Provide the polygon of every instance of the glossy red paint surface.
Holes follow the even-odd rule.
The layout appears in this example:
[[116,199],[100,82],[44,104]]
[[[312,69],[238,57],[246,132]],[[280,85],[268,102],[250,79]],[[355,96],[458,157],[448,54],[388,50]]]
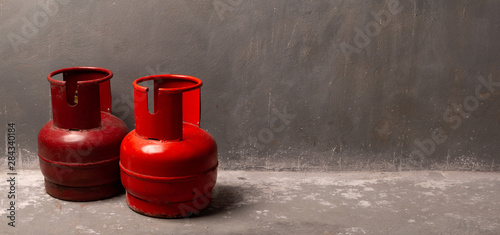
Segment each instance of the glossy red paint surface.
[[[111,101],[109,80],[112,76],[111,71],[99,68],[89,67],[78,67],[59,70],[50,74],[48,79],[51,84],[51,90],[53,119],[43,126],[38,135],[38,153],[41,170],[45,178],[46,191],[51,195],[60,199],[74,201],[86,201],[102,199],[113,196],[124,190],[120,183],[119,168],[119,152],[121,141],[127,133],[127,128],[124,122],[110,114]],[[61,82],[52,78],[58,74],[64,74]]]
[[[124,138],[121,145],[120,162],[122,182],[127,192],[127,202],[130,208],[139,213],[154,217],[173,218],[189,216],[197,213],[208,206],[212,198],[212,190],[216,182],[218,161],[217,156],[217,146],[215,140],[205,131],[199,128],[200,106],[200,89],[202,82],[197,78],[181,75],[157,75],[138,79],[134,83],[135,116],[136,128]],[[155,99],[154,110],[152,115],[147,108],[147,88],[139,84],[148,80],[153,80],[155,85],[153,90]]]

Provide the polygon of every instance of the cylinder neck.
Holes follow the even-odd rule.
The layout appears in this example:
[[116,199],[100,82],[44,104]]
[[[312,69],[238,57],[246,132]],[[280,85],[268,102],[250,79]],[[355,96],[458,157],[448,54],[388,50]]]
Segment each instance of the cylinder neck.
[[[134,88],[135,122],[136,133],[141,136],[155,140],[181,141],[183,137],[182,128],[183,122],[187,122],[199,126],[200,124],[200,88],[202,84],[201,80],[194,77],[182,75],[155,75],[137,79],[133,84]],[[148,103],[147,92],[154,92],[154,112],[150,113],[148,109]],[[154,86],[153,91],[149,91],[147,87],[141,86],[140,83],[150,80],[154,80]]]
[[[93,67],[75,67],[58,70],[53,72],[48,75],[48,81],[50,82],[52,106],[53,122],[54,126],[65,129],[73,129],[77,130],[97,128],[101,126],[101,120],[100,111],[111,112],[111,96],[109,79],[113,76],[112,72],[105,69]],[[62,81],[54,79],[57,74],[62,74]]]

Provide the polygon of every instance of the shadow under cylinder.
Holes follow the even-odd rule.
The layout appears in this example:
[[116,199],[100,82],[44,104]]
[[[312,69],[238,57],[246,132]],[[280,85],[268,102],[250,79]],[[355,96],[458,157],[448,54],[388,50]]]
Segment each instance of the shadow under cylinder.
[[[216,143],[210,134],[200,128],[200,88],[203,84],[200,79],[183,75],[155,75],[137,79],[133,84],[134,91],[135,117],[135,130],[131,131],[122,141],[120,157],[121,176],[122,182],[127,192],[126,197],[127,203],[131,209],[141,214],[154,217],[171,218],[186,217],[198,213],[209,205],[212,199],[212,190],[216,182],[218,164]],[[153,114],[148,110],[148,88],[141,84],[151,80],[154,84],[153,90],[154,94],[154,109]]]
[[[92,201],[111,197],[124,191],[120,181],[119,164],[119,155],[121,141],[128,132],[127,127],[124,122],[111,114],[111,101],[110,80],[113,76],[112,72],[106,69],[94,67],[73,67],[54,71],[47,76],[50,84],[53,119],[44,125],[38,134],[38,152],[40,167],[45,179],[45,186],[47,193],[56,198],[72,201]],[[56,80],[55,77],[62,75],[62,80]]]

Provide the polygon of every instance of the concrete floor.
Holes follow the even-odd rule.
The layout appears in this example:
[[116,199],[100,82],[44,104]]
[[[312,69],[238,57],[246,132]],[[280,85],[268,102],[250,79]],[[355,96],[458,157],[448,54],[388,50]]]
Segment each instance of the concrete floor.
[[[124,195],[101,201],[80,203],[62,201],[51,197],[44,192],[43,177],[38,170],[21,170],[17,174],[16,228],[8,226],[7,210],[9,201],[7,197],[8,185],[5,179],[0,182],[1,221],[0,234],[270,234],[500,234],[500,173],[448,172],[364,172],[312,173],[223,171],[219,173],[214,200],[211,206],[199,216],[186,219],[157,219],[143,216],[132,211],[127,207]],[[0,171],[7,180],[7,171]]]

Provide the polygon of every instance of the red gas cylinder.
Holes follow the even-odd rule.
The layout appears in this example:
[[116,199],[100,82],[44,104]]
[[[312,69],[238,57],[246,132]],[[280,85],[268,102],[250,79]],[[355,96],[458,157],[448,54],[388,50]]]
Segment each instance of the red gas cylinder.
[[[212,190],[216,182],[218,161],[217,156],[217,146],[215,140],[205,131],[199,128],[200,122],[200,88],[203,82],[195,77],[180,75],[156,75],[141,78],[134,81],[135,120],[136,128],[127,135],[122,142],[120,155],[121,179],[127,192],[126,197],[129,207],[136,212],[153,217],[173,218],[190,216],[199,212],[210,204],[212,197]],[[149,113],[147,94],[149,88],[139,85],[148,80],[154,80],[154,113]]]
[[[124,190],[120,183],[119,160],[120,143],[128,131],[124,122],[111,114],[111,97],[109,80],[113,75],[111,71],[105,69],[92,67],[75,67],[54,71],[47,76],[50,83],[53,119],[43,126],[38,135],[38,153],[41,170],[45,178],[45,187],[48,194],[60,199],[74,201],[86,201],[102,199],[113,196]],[[62,81],[54,79],[55,75],[62,74]]]

